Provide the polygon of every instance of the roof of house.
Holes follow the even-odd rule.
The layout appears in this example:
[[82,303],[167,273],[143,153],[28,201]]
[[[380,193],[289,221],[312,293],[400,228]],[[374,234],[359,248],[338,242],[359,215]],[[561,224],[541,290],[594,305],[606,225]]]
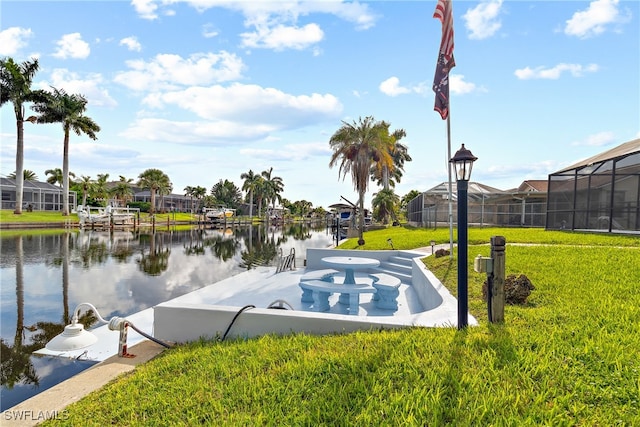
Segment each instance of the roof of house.
[[509,190],[510,193],[546,193],[548,190],[548,180],[526,180],[521,183],[519,187]]
[[[468,194],[493,194],[502,193],[505,191],[487,185],[475,182],[468,182]],[[425,193],[430,194],[448,194],[449,190],[448,182],[442,182],[436,186],[426,191]],[[455,180],[452,184],[452,193],[457,193],[457,186]]]
[[640,138],[638,138],[627,142],[596,155],[583,160],[560,170],[554,173],[566,172],[570,170],[592,165],[592,164],[622,157],[639,152],[640,152]]
[[[38,181],[24,180],[23,183],[23,190],[43,190],[57,192],[62,192],[62,188],[58,186],[45,182]],[[16,184],[15,179],[9,178],[0,177],[0,186],[7,188],[15,188]]]

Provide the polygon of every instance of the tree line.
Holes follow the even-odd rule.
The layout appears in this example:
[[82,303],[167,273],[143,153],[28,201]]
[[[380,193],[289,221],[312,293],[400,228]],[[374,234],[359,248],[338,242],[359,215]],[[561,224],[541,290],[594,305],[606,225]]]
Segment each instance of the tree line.
[[[63,163],[61,169],[52,169],[45,172],[55,174],[55,182],[61,183],[63,195],[62,216],[69,215],[69,195],[70,184],[83,195],[83,205],[87,203],[87,198],[102,199],[108,195],[103,188],[107,183],[108,174],[99,175],[97,181],[83,175],[78,181],[70,181],[69,177],[76,177],[69,170],[69,145],[71,132],[96,140],[101,127],[85,114],[88,100],[81,94],[69,94],[62,89],[52,87],[50,91],[32,89],[33,80],[39,68],[38,59],[34,58],[18,63],[12,58],[2,58],[0,62],[0,106],[12,104],[16,118],[16,167],[14,175],[16,183],[16,199],[15,214],[22,214],[25,172],[24,165],[24,122],[37,124],[60,123],[63,131]],[[339,166],[339,175],[343,180],[349,175],[358,194],[358,219],[361,245],[364,226],[364,197],[372,181],[382,188],[375,193],[372,201],[374,218],[386,224],[391,219],[396,221],[400,207],[408,202],[408,196],[417,194],[414,190],[401,199],[393,190],[402,177],[405,163],[412,160],[405,145],[399,141],[407,135],[404,129],[390,131],[390,123],[383,121],[376,121],[371,115],[348,123],[343,121],[341,127],[330,137],[329,144],[333,151],[328,167]],[[184,193],[205,207],[220,204],[234,208],[243,202],[248,203],[250,217],[254,214],[252,207],[257,206],[257,215],[263,215],[263,205],[274,207],[278,203],[303,215],[312,210],[312,204],[304,200],[291,203],[281,196],[285,186],[282,178],[273,175],[273,168],[255,174],[252,170],[241,174],[242,188],[238,188],[232,181],[224,179],[213,185],[208,196],[204,187],[186,186]],[[170,179],[163,171],[151,167],[139,175],[136,185],[150,191],[152,211],[156,206],[156,196],[169,194],[173,189]],[[122,176],[109,190],[114,198],[125,203],[131,195],[132,180]],[[31,109],[37,114],[26,117],[25,106],[31,102]]]

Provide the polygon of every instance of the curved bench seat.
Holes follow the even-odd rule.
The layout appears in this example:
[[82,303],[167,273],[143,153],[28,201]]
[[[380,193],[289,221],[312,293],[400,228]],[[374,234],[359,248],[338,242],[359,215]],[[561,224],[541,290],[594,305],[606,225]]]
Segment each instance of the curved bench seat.
[[398,306],[397,299],[399,295],[399,288],[401,284],[401,280],[394,276],[384,273],[369,274],[373,281],[373,286],[377,291],[372,298],[375,302],[378,308],[393,310],[397,310]]
[[377,291],[373,286],[365,284],[346,285],[318,280],[310,280],[306,281],[301,281],[299,284],[303,291],[303,302],[312,302],[310,301],[304,301],[304,292],[307,291],[311,293],[315,311],[326,311],[330,308],[328,300],[329,296],[334,293],[339,293],[342,295],[348,294],[349,314],[354,315],[358,315],[359,305],[359,295],[362,293],[376,293]]

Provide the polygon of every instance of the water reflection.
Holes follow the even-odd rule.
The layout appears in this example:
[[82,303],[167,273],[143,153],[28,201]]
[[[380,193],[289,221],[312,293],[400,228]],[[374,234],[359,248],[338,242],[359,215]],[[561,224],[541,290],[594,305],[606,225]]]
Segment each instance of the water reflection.
[[[153,233],[76,231],[54,234],[22,235],[0,238],[1,291],[0,295],[1,395],[2,411],[90,366],[92,362],[55,360],[30,355],[34,351],[41,348],[70,322],[71,311],[81,302],[91,302],[105,318],[132,314],[260,265],[274,265],[280,252],[288,254],[292,247],[301,260],[307,247],[326,247],[332,244],[332,237],[323,227],[314,229],[299,223],[282,227],[255,226],[233,229],[196,229]],[[91,313],[84,313],[81,321],[85,326],[94,324],[95,320]]]

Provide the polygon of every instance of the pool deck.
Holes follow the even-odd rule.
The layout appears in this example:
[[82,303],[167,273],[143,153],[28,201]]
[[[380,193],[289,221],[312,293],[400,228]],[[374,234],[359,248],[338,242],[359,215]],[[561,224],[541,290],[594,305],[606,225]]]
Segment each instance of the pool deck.
[[[226,330],[228,337],[248,337],[269,333],[305,332],[315,334],[360,330],[417,326],[426,327],[455,327],[457,323],[457,301],[439,281],[419,262],[419,258],[431,255],[431,247],[408,252],[418,261],[413,263],[413,284],[401,283],[397,310],[385,310],[377,308],[370,294],[361,296],[358,315],[348,314],[347,306],[339,303],[337,293],[330,297],[330,310],[323,312],[314,312],[312,304],[301,302],[300,278],[307,272],[322,268],[317,258],[325,253],[309,254],[307,267],[275,274],[275,267],[259,267],[126,317],[136,327],[165,342],[182,342],[205,337],[221,337]],[[40,349],[39,354],[73,358],[80,357],[101,362],[71,378],[3,412],[2,425],[21,426],[34,425],[52,417],[64,418],[64,408],[92,391],[99,389],[116,377],[134,369],[136,365],[146,362],[163,351],[164,347],[129,329],[127,342],[129,353],[136,354],[134,358],[117,357],[119,334],[104,326],[92,330],[99,342],[90,348],[62,354]],[[425,298],[417,295],[414,286],[417,276],[424,275],[433,288],[436,301],[432,307],[425,307]],[[286,301],[287,310],[267,308],[272,302]],[[476,319],[469,315],[469,326],[477,325]],[[369,256],[370,252],[354,251],[361,256]],[[196,324],[200,327],[184,327]]]

